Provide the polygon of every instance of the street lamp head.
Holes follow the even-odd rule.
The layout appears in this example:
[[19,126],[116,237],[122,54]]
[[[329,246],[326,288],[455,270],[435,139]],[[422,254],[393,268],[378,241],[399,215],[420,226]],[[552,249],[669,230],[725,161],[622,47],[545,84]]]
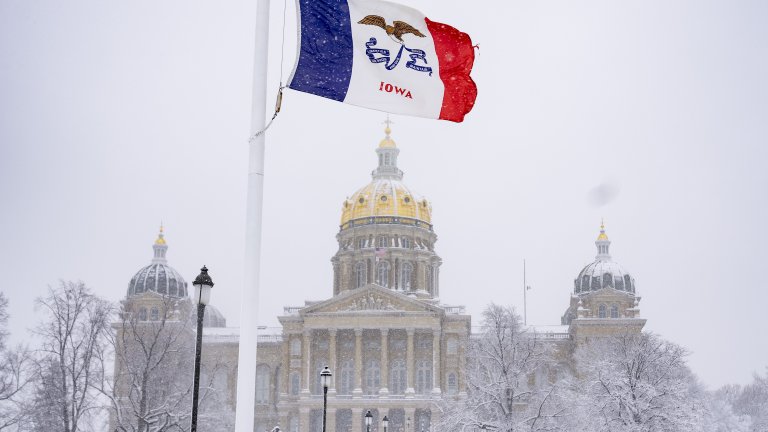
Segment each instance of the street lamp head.
[[385,415],[382,420],[383,428],[384,426],[385,430],[388,428],[389,420],[387,416]]
[[211,290],[214,285],[211,278],[208,274],[208,270],[206,266],[201,267],[201,273],[196,277],[193,283],[195,290],[195,299],[196,303],[206,305],[209,303]]
[[328,366],[325,366],[323,370],[322,370],[320,374],[321,384],[324,389],[328,389],[330,385],[332,374]]
[[370,410],[368,410],[365,415],[365,425],[367,426],[371,426],[373,416]]

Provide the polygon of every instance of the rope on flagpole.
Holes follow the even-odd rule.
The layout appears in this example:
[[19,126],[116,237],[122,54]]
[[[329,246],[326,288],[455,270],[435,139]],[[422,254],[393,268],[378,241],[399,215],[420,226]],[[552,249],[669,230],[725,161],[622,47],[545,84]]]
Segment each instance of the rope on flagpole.
[[281,50],[280,73],[280,82],[277,94],[274,112],[272,117],[263,129],[255,133],[249,138],[248,142],[251,143],[261,135],[262,135],[269,129],[273,122],[280,112],[283,96],[283,89],[287,87],[283,85],[283,68],[284,62],[285,40],[286,17],[287,5],[288,0],[284,0],[283,20],[282,33]]

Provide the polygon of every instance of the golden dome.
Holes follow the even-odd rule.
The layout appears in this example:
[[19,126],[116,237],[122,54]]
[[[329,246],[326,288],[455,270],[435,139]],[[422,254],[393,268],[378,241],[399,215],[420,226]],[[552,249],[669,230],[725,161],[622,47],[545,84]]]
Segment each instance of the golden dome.
[[[427,228],[431,227],[431,204],[425,199],[415,194],[398,179],[374,179],[372,182],[357,191],[343,203],[341,222],[341,228],[344,229],[357,224],[349,222],[359,220],[361,224],[376,223],[397,223],[421,226],[425,223]],[[371,217],[377,217],[372,222]]]
[[397,157],[399,150],[390,136],[391,130],[389,126],[391,122],[387,119],[387,126],[385,130],[385,137],[381,142],[376,150],[379,157],[379,164],[377,169],[373,171],[371,182],[357,191],[343,202],[342,208],[341,225],[341,230],[354,226],[372,224],[398,224],[420,226],[431,230],[431,204],[425,199],[412,192],[402,182],[402,172],[397,167]]

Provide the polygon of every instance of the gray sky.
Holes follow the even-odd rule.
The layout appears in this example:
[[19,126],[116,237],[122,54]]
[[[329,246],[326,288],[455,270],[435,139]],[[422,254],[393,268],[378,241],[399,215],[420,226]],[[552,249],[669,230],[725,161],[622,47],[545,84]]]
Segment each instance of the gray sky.
[[[708,386],[745,382],[768,365],[766,334],[768,213],[768,79],[768,3],[761,1],[551,1],[461,2],[454,0],[410,0],[405,3],[470,34],[480,46],[473,74],[480,90],[475,109],[462,124],[395,116],[393,128],[407,185],[432,201],[441,258],[441,299],[448,304],[466,304],[475,317],[487,302],[510,303],[522,309],[522,259],[528,260],[530,323],[557,324],[569,301],[574,277],[594,256],[600,218],[605,217],[613,257],[635,275],[647,328],[691,349],[690,365]],[[165,223],[169,263],[191,281],[205,263],[216,283],[212,301],[237,326],[242,275],[245,194],[255,1],[0,1],[0,260],[16,339],[35,323],[33,300],[59,279],[81,279],[110,300],[122,298],[132,275],[151,260],[151,248],[160,220]],[[283,306],[331,296],[331,265],[342,200],[369,181],[376,162],[373,150],[383,135],[384,114],[288,91],[280,115],[267,136],[262,283],[259,321],[274,326]],[[278,87],[283,2],[272,3],[270,86]],[[285,78],[295,59],[294,4],[288,4]],[[595,187],[605,192],[603,202],[594,199]]]

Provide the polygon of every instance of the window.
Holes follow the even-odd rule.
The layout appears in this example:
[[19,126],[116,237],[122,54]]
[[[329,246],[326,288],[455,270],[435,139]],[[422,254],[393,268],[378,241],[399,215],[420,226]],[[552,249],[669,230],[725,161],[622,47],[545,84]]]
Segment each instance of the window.
[[154,307],[151,310],[151,320],[156,321],[160,320],[159,319],[159,313],[158,308]]
[[399,395],[403,395],[406,388],[406,374],[405,361],[398,359],[391,361],[389,390],[392,394]]
[[359,249],[363,249],[366,248],[366,239],[364,238],[359,238],[358,241],[358,247]]
[[607,316],[607,310],[606,305],[602,304],[600,304],[598,310],[598,317],[601,318],[606,318]]
[[456,394],[458,390],[458,388],[457,377],[455,373],[452,372],[447,375],[447,387],[446,389],[448,394]]
[[432,375],[431,360],[420,360],[417,365],[416,388],[416,392],[420,394],[425,394],[429,392],[432,388]]
[[384,156],[384,165],[386,166],[390,166],[391,162],[391,154],[389,153],[385,153]]
[[411,247],[411,243],[410,239],[406,237],[402,237],[401,240],[401,247],[404,248],[408,249]]
[[291,340],[290,351],[291,355],[294,356],[300,356],[301,354],[301,340],[298,338],[294,338]]
[[615,285],[614,285],[617,290],[625,290],[624,282],[622,277],[618,276],[616,276],[614,281]]
[[613,278],[612,274],[608,273],[604,273],[603,278],[603,287],[609,287],[613,288]]
[[139,311],[139,320],[142,321],[146,321],[147,319],[147,309],[142,307]]
[[340,373],[340,388],[338,389],[338,393],[344,395],[349,395],[352,393],[354,382],[354,366],[352,360],[346,360],[341,364]]
[[292,372],[290,375],[290,387],[289,392],[290,394],[295,396],[299,394],[300,390],[300,374],[297,372]]
[[388,287],[389,283],[388,279],[390,270],[390,265],[388,261],[383,261],[378,264],[377,273],[377,284],[384,287]]
[[355,266],[355,284],[356,288],[362,288],[366,283],[366,266],[364,262],[358,262]]
[[584,291],[589,291],[589,276],[587,275],[583,275],[585,276],[582,276],[581,290]]
[[457,337],[449,337],[446,342],[446,350],[448,355],[456,355],[458,352],[458,342],[456,338]]
[[365,377],[365,390],[366,394],[371,395],[378,394],[380,387],[380,365],[379,361],[375,360],[371,360],[366,364]]
[[382,248],[387,247],[388,238],[385,236],[379,236],[377,239],[377,247]]
[[402,264],[400,275],[400,289],[406,291],[411,289],[411,283],[413,267],[412,264],[406,262]]
[[614,304],[613,304],[610,309],[610,317],[613,318],[619,318],[619,314],[618,305]]
[[269,402],[269,394],[270,374],[270,370],[268,366],[263,364],[257,366],[256,375],[256,403],[260,403],[264,404]]
[[624,281],[625,289],[626,291],[634,293],[635,292],[635,288],[632,282],[630,275],[625,275],[624,277]]

